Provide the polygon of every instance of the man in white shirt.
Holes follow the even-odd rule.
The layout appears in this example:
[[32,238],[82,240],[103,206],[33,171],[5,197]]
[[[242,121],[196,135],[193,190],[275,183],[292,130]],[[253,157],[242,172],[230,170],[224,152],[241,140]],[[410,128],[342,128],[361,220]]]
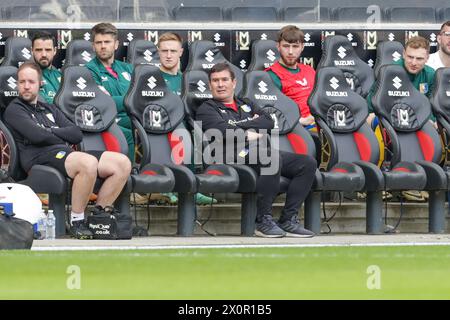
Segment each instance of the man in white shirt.
[[430,55],[426,64],[436,70],[443,67],[450,67],[450,21],[446,21],[441,27],[437,40],[439,44],[439,50],[436,52]]

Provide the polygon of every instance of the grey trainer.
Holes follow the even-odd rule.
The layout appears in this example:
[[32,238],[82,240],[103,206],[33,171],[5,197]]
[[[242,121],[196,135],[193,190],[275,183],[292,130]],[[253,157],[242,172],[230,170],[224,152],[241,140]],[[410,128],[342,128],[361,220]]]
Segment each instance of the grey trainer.
[[297,215],[294,215],[289,219],[282,222],[279,221],[278,224],[279,227],[286,232],[286,236],[291,237],[307,238],[314,237],[315,233],[300,226]]
[[256,226],[255,235],[260,237],[273,238],[278,238],[283,237],[287,234],[273,221],[273,219],[271,215],[264,215],[261,221],[256,223]]

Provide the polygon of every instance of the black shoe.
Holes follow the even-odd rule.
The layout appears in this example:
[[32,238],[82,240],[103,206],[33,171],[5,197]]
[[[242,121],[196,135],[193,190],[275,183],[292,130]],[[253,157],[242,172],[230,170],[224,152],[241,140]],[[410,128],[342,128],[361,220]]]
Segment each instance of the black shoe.
[[260,237],[275,238],[280,238],[285,236],[286,234],[273,220],[272,216],[270,215],[264,215],[261,220],[261,221],[256,223],[256,226],[255,235]]
[[279,227],[286,232],[286,236],[291,237],[307,238],[314,237],[315,233],[300,226],[297,215],[294,215],[289,219],[282,222],[279,221],[278,224]]
[[81,220],[77,221],[73,221],[71,226],[70,227],[70,232],[71,236],[77,239],[84,240],[93,238],[93,234],[88,228],[84,220]]

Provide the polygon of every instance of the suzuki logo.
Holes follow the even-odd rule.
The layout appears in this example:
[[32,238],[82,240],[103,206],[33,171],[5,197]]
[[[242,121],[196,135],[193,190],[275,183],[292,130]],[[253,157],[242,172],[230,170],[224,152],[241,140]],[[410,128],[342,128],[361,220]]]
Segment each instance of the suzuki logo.
[[304,36],[304,40],[307,42],[309,42],[311,39],[311,37],[309,33],[306,33]]
[[368,60],[368,65],[371,67],[375,66],[374,65],[374,61],[371,59]]
[[408,110],[397,109],[397,114],[400,127],[401,126],[409,126],[409,117]]
[[263,33],[262,35],[261,33],[261,40],[267,40],[267,34]]
[[208,50],[205,54],[205,58],[208,62],[212,62],[214,59],[214,53],[210,50]]
[[152,75],[148,80],[147,86],[148,85],[152,90],[156,85],[156,80]]
[[146,62],[151,62],[153,58],[152,57],[152,52],[147,49],[143,54],[144,54],[144,60],[148,61]]
[[77,88],[78,86],[81,90],[85,90],[83,89],[86,88],[86,80],[84,78],[80,77],[76,82],[77,82]]
[[395,39],[395,35],[392,33],[391,32],[388,36],[388,40],[391,41],[393,41]]
[[353,41],[353,36],[350,32],[348,35],[347,33],[347,38],[350,42]]
[[339,47],[337,51],[338,51],[338,55],[342,60],[346,55],[346,49],[341,46],[342,47]]
[[8,81],[8,86],[14,90],[15,90],[16,86],[17,87],[16,83],[17,83],[16,79],[13,78],[13,77],[9,77],[11,78],[8,78],[7,83]]
[[89,52],[85,51],[84,50],[81,54],[82,57],[84,61],[88,62],[92,60],[91,54]]
[[30,52],[27,48],[23,48],[21,52],[23,57],[28,60],[29,58],[30,60],[31,56]]
[[339,81],[334,77],[330,79],[330,86],[335,90],[339,87],[339,83],[338,85]]
[[3,37],[3,35],[0,31],[0,39],[4,38]]
[[276,58],[275,53],[270,49],[266,52],[267,59],[271,61],[272,63]]
[[134,37],[134,36],[131,32],[127,34],[127,39],[128,41],[132,41]]
[[220,34],[216,33],[215,35],[214,33],[214,38],[215,42],[219,42],[221,38]]
[[430,38],[431,42],[435,42],[437,38],[436,34],[434,33],[433,32],[430,36]]
[[402,82],[400,78],[396,77],[393,80],[393,86],[397,89],[398,89],[402,86]]
[[401,58],[401,54],[399,52],[395,51],[392,55],[393,59],[393,61],[397,61]]
[[197,89],[201,92],[203,93],[206,89],[205,85],[207,85],[201,80],[200,79],[197,83]]
[[90,33],[88,32],[87,31],[84,35],[84,40],[89,41],[90,39]]
[[240,68],[243,69],[246,67],[246,61],[245,60],[241,60],[240,63]]
[[267,86],[268,85],[264,82],[262,81],[258,83],[259,91],[262,91],[260,92],[264,93],[268,91]]

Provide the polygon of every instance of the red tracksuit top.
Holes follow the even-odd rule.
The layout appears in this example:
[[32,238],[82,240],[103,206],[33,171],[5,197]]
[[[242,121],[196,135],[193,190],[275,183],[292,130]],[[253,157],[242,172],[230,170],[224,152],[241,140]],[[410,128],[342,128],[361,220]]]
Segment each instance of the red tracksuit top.
[[315,71],[312,67],[298,63],[297,65],[300,70],[299,72],[295,74],[290,72],[278,62],[277,62],[266,70],[270,70],[276,74],[280,79],[282,86],[282,92],[287,96],[296,102],[299,108],[302,118],[306,117],[311,115],[308,103],[308,98],[313,89],[315,81]]

